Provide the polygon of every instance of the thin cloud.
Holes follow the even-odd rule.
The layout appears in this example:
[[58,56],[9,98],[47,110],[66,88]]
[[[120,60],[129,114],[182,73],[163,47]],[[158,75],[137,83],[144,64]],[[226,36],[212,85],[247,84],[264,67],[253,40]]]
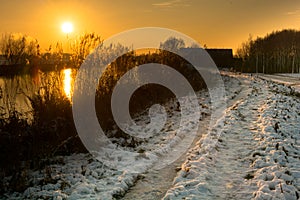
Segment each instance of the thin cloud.
[[300,15],[300,10],[299,9],[297,10],[286,12],[286,15]]
[[171,1],[166,1],[152,4],[152,6],[163,8],[170,8],[175,7],[184,6],[186,7],[191,5],[185,0],[173,0]]

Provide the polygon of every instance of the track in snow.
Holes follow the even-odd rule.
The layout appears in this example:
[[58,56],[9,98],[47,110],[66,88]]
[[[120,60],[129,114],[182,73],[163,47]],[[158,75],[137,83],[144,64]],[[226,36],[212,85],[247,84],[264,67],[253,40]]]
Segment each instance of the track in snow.
[[[129,189],[129,190],[122,199],[126,200],[137,199],[141,199],[145,200],[149,199],[159,199],[163,198],[168,189],[172,187],[173,181],[177,174],[178,170],[180,170],[182,164],[186,159],[188,150],[180,158],[168,166],[162,169],[158,170],[151,170],[141,176],[141,177],[133,187]],[[239,88],[235,88],[234,96],[230,95],[233,98],[228,101],[228,107],[233,107],[239,102],[243,100],[247,95],[249,91],[246,87],[247,87],[248,83],[243,78],[242,83]],[[209,115],[199,122],[199,132],[195,138],[190,148],[194,147],[201,137],[207,133],[207,126],[209,123],[210,119]],[[176,146],[173,151],[168,153],[172,153],[176,152]],[[165,155],[166,158],[168,155]]]

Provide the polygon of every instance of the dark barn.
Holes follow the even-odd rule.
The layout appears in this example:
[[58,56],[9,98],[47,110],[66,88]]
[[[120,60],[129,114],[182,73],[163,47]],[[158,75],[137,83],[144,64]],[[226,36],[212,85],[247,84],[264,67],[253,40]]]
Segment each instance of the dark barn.
[[232,49],[205,49],[209,54],[214,61],[218,68],[228,68],[232,67],[234,62]]

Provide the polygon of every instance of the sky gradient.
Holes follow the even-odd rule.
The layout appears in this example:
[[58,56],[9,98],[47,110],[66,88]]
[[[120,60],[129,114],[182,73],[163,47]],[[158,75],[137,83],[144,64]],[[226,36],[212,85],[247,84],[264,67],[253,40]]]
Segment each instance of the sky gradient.
[[75,36],[83,32],[95,32],[100,35],[105,39],[115,34],[129,29],[150,26],[155,26],[173,29],[181,32],[191,37],[196,40],[202,45],[206,44],[210,48],[231,48],[235,49],[251,35],[255,38],[258,36],[263,36],[275,30],[290,28],[299,30],[300,26],[300,0],[288,0],[284,1],[278,0],[169,0],[149,0],[145,1],[137,0],[89,0],[85,1],[77,0],[30,0],[26,1],[16,0],[6,1],[2,0],[0,3],[0,33],[11,32],[20,32],[38,39],[42,49],[46,49],[49,45],[59,41],[63,42],[67,40],[66,34],[61,31],[61,24],[66,21],[72,22],[74,27],[74,32],[69,35],[70,38]]

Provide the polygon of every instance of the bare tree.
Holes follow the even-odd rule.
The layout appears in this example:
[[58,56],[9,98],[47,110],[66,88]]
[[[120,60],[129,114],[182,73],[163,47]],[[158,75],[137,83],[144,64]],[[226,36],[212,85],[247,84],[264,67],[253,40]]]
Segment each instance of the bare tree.
[[178,52],[180,49],[185,47],[185,43],[183,39],[174,37],[172,37],[168,38],[165,42],[161,43],[160,44],[160,49],[163,49],[175,52]]
[[[190,47],[188,48],[202,48],[196,43],[192,43]],[[207,47],[205,43],[203,47],[205,49],[207,49]]]

